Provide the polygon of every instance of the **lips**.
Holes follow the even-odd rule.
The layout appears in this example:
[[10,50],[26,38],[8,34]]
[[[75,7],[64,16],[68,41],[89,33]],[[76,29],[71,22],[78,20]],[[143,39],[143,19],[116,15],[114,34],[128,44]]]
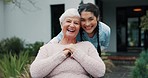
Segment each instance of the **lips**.
[[84,28],[87,30],[89,30],[93,27],[89,26]]

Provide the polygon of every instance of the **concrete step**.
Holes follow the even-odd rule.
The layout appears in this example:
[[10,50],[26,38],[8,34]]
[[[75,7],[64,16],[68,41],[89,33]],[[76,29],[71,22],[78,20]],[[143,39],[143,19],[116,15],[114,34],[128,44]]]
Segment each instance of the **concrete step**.
[[134,64],[136,60],[139,56],[139,53],[134,53],[124,52],[120,53],[122,52],[118,53],[109,53],[107,56],[106,54],[107,58],[108,59],[109,59],[116,65],[134,65]]

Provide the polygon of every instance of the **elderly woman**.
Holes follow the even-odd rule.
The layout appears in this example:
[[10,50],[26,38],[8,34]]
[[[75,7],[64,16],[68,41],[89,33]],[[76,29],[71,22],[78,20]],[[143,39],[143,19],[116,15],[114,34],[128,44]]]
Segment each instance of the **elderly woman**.
[[103,76],[105,72],[105,65],[104,63],[99,56],[95,47],[91,43],[87,41],[79,42],[76,41],[76,37],[79,31],[80,27],[80,16],[77,10],[77,9],[72,8],[67,10],[61,15],[60,20],[60,22],[62,30],[63,36],[61,40],[57,43],[48,43],[41,47],[38,53],[38,54],[32,64],[31,63],[30,71],[32,78],[44,78],[42,77],[51,78],[90,78],[90,76],[96,77],[97,78]]

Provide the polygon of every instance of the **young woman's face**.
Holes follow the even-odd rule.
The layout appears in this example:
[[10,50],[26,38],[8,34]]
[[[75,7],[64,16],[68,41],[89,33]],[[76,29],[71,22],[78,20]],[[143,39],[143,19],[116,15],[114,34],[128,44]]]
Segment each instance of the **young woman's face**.
[[97,25],[98,18],[96,18],[92,12],[90,12],[82,11],[81,14],[81,27],[89,34],[93,34],[96,32],[94,31]]
[[69,38],[76,38],[77,35],[79,31],[80,27],[80,18],[78,17],[66,17],[62,23],[61,22],[62,27],[61,25],[62,28],[63,36]]

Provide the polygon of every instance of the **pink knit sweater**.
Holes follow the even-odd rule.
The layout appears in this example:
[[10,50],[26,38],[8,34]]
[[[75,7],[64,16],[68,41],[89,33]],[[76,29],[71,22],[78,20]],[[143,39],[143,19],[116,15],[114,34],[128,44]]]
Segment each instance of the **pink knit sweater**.
[[75,44],[76,49],[74,53],[73,52],[72,57],[68,57],[68,59],[62,52],[64,48],[68,46],[68,45],[55,44],[49,43],[41,47],[39,51],[37,56],[31,65],[30,70],[30,71],[32,78],[41,78],[45,77],[50,78],[89,78],[89,75],[91,75],[96,78],[103,76],[105,73],[105,65],[101,58],[99,56],[96,49],[95,48],[90,42],[86,41],[82,42],[78,42],[77,44]]

